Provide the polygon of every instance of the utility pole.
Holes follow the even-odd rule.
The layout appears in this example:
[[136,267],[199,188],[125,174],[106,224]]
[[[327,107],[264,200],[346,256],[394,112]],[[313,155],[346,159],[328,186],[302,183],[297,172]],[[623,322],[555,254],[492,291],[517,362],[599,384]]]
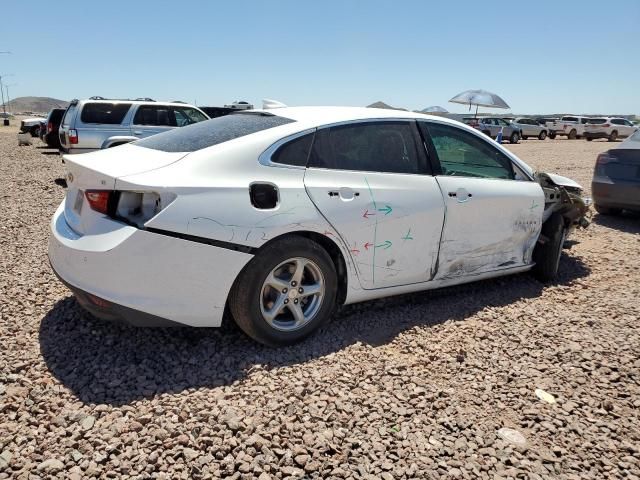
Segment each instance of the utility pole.
[[[6,85],[5,86],[7,97],[7,105],[10,106],[11,98],[10,100],[9,91],[9,87],[12,87],[17,85],[15,82],[14,84],[10,84]],[[11,114],[11,110],[9,113]]]
[[[0,74],[0,91],[2,99],[4,119],[3,120],[3,125],[5,126],[9,126],[9,120],[6,114],[6,108],[4,100],[4,93],[2,85],[2,77]],[[11,54],[11,52],[9,51],[0,51],[0,54]]]
[[5,77],[14,75],[12,74],[3,74],[5,75],[0,75],[0,92],[2,100],[3,111],[5,122],[4,121],[5,126],[8,125],[8,119],[6,113],[6,105],[4,99],[4,88],[2,82],[2,78]]

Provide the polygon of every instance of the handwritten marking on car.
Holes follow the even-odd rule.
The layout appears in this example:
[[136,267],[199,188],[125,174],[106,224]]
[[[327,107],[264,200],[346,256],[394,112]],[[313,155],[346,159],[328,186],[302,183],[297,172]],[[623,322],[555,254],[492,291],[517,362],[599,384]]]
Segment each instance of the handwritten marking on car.
[[410,227],[408,231],[402,238],[404,241],[409,240],[413,240],[413,237],[411,235],[411,229]]
[[386,215],[390,214],[393,210],[391,206],[387,205],[384,206],[386,207],[377,209],[380,212],[384,212],[385,216]]
[[363,214],[362,217],[365,218],[369,218],[367,217],[372,216],[376,215],[375,212],[369,212],[367,208]]

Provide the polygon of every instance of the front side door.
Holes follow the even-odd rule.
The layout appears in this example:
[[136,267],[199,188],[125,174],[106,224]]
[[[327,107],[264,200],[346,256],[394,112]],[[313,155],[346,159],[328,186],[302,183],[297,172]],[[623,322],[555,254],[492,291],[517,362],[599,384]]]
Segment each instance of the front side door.
[[446,215],[439,255],[437,278],[462,277],[506,268],[531,264],[531,256],[541,229],[544,206],[544,195],[539,183],[530,180],[512,164],[510,159],[488,140],[458,127],[434,122],[420,122],[420,126],[438,161],[435,168],[440,170],[436,176],[446,205]]
[[316,134],[304,180],[306,189],[312,201],[349,248],[362,288],[373,289],[429,281],[435,273],[439,242],[444,218],[444,205],[436,179],[427,173],[425,152],[415,122],[386,120],[352,123],[320,129]]

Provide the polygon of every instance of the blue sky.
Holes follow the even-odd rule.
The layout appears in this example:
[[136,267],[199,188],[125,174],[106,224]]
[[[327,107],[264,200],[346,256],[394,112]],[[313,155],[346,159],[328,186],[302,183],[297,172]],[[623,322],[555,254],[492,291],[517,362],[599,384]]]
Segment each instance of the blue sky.
[[23,1],[3,0],[1,12],[0,51],[11,50],[13,55],[0,55],[0,74],[15,74],[5,79],[12,97],[30,95],[67,99],[101,95],[107,97],[150,97],[166,100],[178,99],[203,105],[219,105],[242,99],[260,105],[262,98],[274,98],[290,105],[366,105],[378,100],[411,109],[440,104],[451,111],[463,113],[466,107],[448,103],[448,99],[466,89],[483,88],[499,94],[510,104],[514,112],[545,113],[559,112],[640,114],[640,0],[592,1],[567,0],[523,2],[515,0],[496,2],[466,1],[376,1],[335,0],[133,1]]

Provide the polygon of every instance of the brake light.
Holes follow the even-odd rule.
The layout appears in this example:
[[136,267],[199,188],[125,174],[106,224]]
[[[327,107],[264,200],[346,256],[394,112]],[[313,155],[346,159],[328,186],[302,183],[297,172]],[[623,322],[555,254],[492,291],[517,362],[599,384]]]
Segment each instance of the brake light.
[[49,133],[53,130],[53,124],[52,122],[48,122],[46,132]]
[[618,160],[616,158],[611,156],[607,153],[599,154],[596,161],[595,172],[596,175],[601,175],[606,176],[606,164],[614,163]]
[[73,129],[70,129],[68,134],[69,136],[69,140],[70,144],[78,144],[78,137],[77,130]]
[[91,208],[92,209],[98,212],[106,215],[108,214],[110,197],[112,192],[104,190],[85,190],[85,196]]
[[602,127],[607,128],[611,126],[611,125],[606,123],[602,125]]

